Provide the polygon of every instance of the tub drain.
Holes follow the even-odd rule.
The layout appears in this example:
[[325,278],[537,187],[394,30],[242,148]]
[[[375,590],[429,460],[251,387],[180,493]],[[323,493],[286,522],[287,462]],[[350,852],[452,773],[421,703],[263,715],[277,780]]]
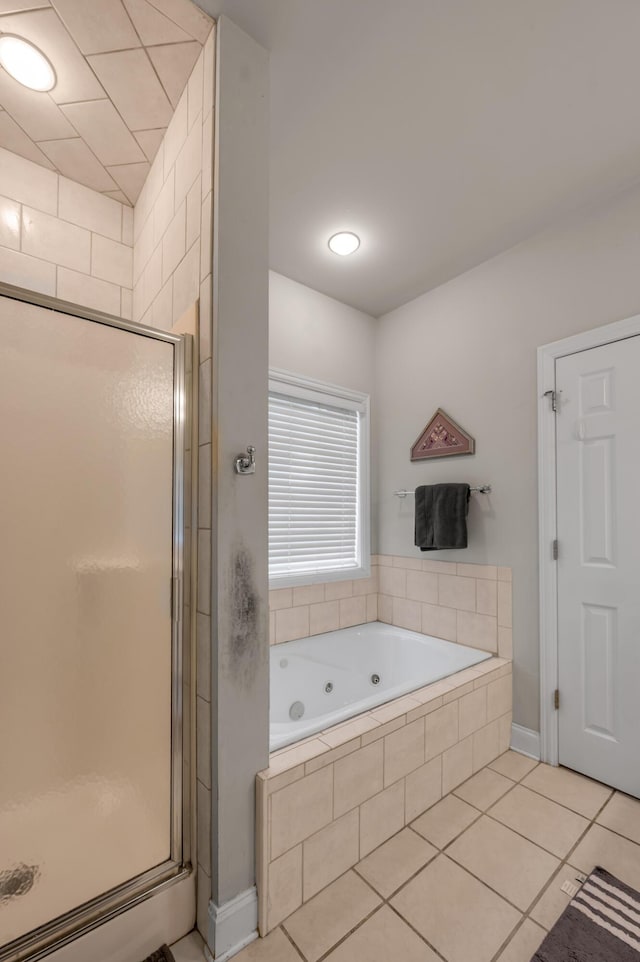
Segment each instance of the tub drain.
[[324,689],[325,693],[330,694],[333,690],[333,683],[329,681],[325,685]]
[[380,684],[380,677],[377,673],[373,673],[370,678],[371,684],[376,685]]
[[295,701],[291,706],[289,710],[289,715],[292,720],[296,721],[300,719],[304,715],[305,709],[304,704],[300,701]]

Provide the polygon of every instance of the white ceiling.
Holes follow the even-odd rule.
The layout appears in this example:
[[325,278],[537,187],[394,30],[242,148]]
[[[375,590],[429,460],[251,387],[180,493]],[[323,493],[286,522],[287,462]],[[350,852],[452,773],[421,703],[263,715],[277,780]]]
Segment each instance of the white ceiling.
[[[566,212],[606,197],[640,178],[640,124],[637,117],[640,86],[640,2],[634,0],[209,0],[196,0],[211,15],[225,13],[271,51],[271,264],[273,269],[377,316],[462,272],[553,223]],[[349,258],[338,258],[325,247],[329,234],[343,227],[354,230],[362,236],[361,251]]]
[[36,44],[47,56],[55,68],[58,81],[50,93],[36,93],[19,84],[0,68],[0,146],[128,204],[135,202],[179,98],[212,25],[211,19],[187,0],[0,0],[0,32],[17,34]]

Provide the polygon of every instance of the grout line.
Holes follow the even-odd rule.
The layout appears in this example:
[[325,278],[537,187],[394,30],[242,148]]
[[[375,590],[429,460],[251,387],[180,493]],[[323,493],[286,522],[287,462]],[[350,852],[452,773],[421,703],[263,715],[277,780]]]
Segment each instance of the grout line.
[[307,962],[306,958],[291,937],[282,922],[278,927],[283,933],[285,937],[290,943],[293,947],[296,952],[303,961],[303,962]]
[[422,942],[426,944],[437,957],[437,958],[442,959],[447,962],[444,956],[398,911],[389,901],[385,903],[392,912],[397,915],[404,924],[420,938]]
[[525,921],[529,920],[534,924],[541,928],[546,932],[550,931],[542,923],[531,917],[532,912],[540,902],[544,896],[557,881],[563,871],[570,868],[569,856],[574,853],[580,843],[596,822],[597,817],[601,814],[609,799],[603,803],[603,804],[594,817],[589,822],[587,827],[570,850],[569,854],[563,859],[555,872],[530,905],[517,926],[512,931],[506,941],[501,946],[496,954],[493,958],[492,962],[498,962],[500,955],[516,936],[518,932],[523,926]]
[[[519,837],[532,844],[547,854],[552,856],[562,861],[566,856],[559,854],[544,846],[539,842],[535,841],[524,833],[493,815],[488,811],[483,813],[493,822],[509,830]],[[588,822],[587,827],[579,836],[578,841],[580,841],[584,834],[590,827],[592,823]],[[569,850],[573,851],[574,846]],[[507,795],[511,793],[508,791]]]
[[521,915],[526,914],[530,906],[526,909],[524,909],[514,903],[506,896],[491,885],[485,880],[476,875],[471,869],[459,862],[452,856],[448,854],[448,852],[443,850],[441,853],[442,856],[448,859],[457,867],[469,875],[491,892],[505,902]]
[[499,947],[496,953],[492,958],[491,962],[499,962],[502,953],[507,949],[524,925],[528,918],[528,915],[523,914],[519,921],[509,933],[506,939]]
[[596,824],[596,820],[600,815],[608,803],[612,796],[610,794],[600,808],[589,822],[587,827],[577,840],[573,847],[569,851],[565,857],[565,861],[569,861],[570,856],[574,854],[578,846],[592,827]]
[[375,915],[385,903],[381,901],[375,908],[362,919],[348,932],[344,936],[317,959],[316,962],[322,962],[352,935]]
[[[522,787],[543,798],[558,805],[568,811],[572,812],[572,813],[588,820],[590,819],[590,817],[569,807],[569,806],[562,803],[544,794],[536,789],[522,783],[517,783],[522,785]],[[599,815],[602,810],[611,797],[611,793],[605,802],[602,807],[598,811],[597,815]],[[616,790],[610,789],[612,794]],[[531,772],[532,772],[536,769],[532,769]],[[596,784],[602,784],[601,782]],[[539,764],[544,764],[543,762]],[[540,766],[535,766],[538,767]],[[591,780],[594,781],[596,780]]]

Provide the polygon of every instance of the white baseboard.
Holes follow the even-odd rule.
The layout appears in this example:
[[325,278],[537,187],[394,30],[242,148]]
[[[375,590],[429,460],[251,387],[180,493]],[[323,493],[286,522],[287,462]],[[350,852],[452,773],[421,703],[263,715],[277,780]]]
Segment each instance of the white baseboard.
[[540,733],[521,726],[516,724],[512,724],[511,735],[511,747],[513,750],[526,755],[540,761]]
[[212,900],[209,904],[209,931],[208,946],[213,949],[206,954],[216,962],[226,962],[257,937],[258,913],[257,887],[253,886],[219,907]]

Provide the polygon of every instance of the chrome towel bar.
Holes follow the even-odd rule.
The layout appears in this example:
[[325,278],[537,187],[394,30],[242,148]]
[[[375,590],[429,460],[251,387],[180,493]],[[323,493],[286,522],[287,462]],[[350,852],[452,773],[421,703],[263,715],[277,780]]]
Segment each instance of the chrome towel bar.
[[[476,486],[471,486],[469,491],[485,494],[491,493],[492,487],[489,483]],[[410,495],[415,495],[415,490],[400,489],[393,492],[394,496],[403,499]]]

